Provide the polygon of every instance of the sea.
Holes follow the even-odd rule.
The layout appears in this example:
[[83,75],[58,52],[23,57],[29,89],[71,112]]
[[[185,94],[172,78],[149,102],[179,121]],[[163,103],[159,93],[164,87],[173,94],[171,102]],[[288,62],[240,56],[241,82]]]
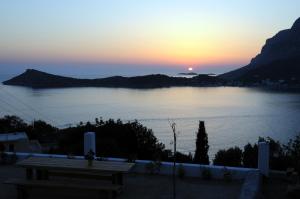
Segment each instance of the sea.
[[[137,120],[145,126],[153,130],[154,134],[167,148],[171,150],[173,136],[170,124],[175,122],[178,133],[177,143],[178,151],[185,153],[194,153],[195,149],[196,133],[198,129],[199,121],[205,121],[209,144],[209,155],[212,159],[218,150],[236,146],[242,147],[248,143],[256,143],[259,137],[270,137],[283,143],[287,143],[289,139],[293,138],[300,133],[300,93],[276,92],[254,88],[232,87],[179,87],[152,89],[99,88],[92,87],[82,88],[37,89],[15,86],[6,86],[0,83],[0,116],[9,115],[16,115],[29,123],[35,120],[40,119],[60,128],[63,128],[76,125],[80,122],[95,121],[95,118],[111,119],[120,119],[125,122]],[[12,76],[6,75],[0,75],[1,82]]]

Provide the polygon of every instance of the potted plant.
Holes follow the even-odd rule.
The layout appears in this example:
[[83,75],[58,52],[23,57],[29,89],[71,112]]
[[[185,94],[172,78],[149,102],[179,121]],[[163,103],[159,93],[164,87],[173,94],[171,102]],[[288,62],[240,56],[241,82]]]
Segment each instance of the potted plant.
[[93,164],[93,163],[95,152],[94,152],[90,149],[88,153],[85,155],[85,159],[88,160],[88,165],[90,168]]

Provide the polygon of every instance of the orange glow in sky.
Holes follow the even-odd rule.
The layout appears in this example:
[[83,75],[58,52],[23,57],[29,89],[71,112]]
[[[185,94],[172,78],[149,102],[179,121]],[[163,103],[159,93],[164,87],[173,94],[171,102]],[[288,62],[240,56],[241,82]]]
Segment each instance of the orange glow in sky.
[[[49,0],[41,1],[30,0],[21,2],[8,1],[1,3],[0,12],[0,25],[1,29],[0,46],[0,62],[4,60],[13,61],[19,61],[26,64],[36,61],[43,64],[47,62],[74,63],[109,63],[173,65],[184,67],[192,65],[195,70],[203,66],[212,65],[237,64],[244,65],[250,62],[251,58],[258,54],[266,39],[272,36],[282,29],[290,28],[294,20],[299,17],[299,9],[300,3],[293,0],[277,1],[265,0],[242,1],[238,0],[213,2],[215,1],[195,1],[191,0],[183,1],[171,0],[161,1],[157,0],[149,1],[130,1],[124,0],[116,1],[93,1],[89,3],[77,0],[71,1],[63,0],[59,3]],[[279,8],[283,15],[278,15]],[[250,13],[249,10],[256,10]]]

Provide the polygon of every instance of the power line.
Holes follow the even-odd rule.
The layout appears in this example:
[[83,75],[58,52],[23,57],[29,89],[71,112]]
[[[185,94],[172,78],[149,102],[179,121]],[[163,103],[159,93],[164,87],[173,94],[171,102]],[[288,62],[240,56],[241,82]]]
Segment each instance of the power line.
[[26,107],[33,111],[34,112],[35,112],[39,115],[40,115],[51,122],[55,125],[57,125],[57,122],[53,120],[47,116],[46,116],[31,106],[27,104],[21,100],[17,97],[6,90],[5,91],[4,87],[0,87],[0,91],[3,91],[4,92],[13,98],[13,99],[22,104]]
[[[13,114],[13,115],[17,115],[21,113],[21,115],[28,117],[29,115],[29,118],[32,118],[30,115],[19,110],[13,106],[2,99],[0,99],[1,102],[7,105],[7,106],[4,107],[6,108],[2,107],[2,108],[8,110],[7,112],[9,112]],[[24,118],[22,119],[26,121],[26,122],[30,122],[30,121]],[[12,110],[9,110],[10,109]]]

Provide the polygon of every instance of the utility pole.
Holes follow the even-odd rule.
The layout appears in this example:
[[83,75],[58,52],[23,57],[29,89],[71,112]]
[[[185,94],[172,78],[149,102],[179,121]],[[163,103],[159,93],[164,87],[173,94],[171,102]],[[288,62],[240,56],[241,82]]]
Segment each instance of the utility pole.
[[174,148],[173,161],[173,178],[172,176],[173,184],[173,199],[176,199],[176,145],[177,139],[176,124],[175,122],[171,123],[170,124],[170,125],[172,129],[174,142],[173,143]]

